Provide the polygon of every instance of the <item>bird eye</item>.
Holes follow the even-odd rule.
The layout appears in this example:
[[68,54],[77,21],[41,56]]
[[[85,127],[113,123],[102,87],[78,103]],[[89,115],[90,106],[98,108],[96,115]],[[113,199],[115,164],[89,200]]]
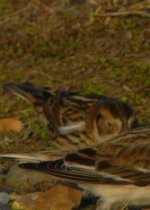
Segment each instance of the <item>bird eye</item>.
[[111,121],[107,121],[108,128],[109,127],[113,126],[112,125],[112,122]]

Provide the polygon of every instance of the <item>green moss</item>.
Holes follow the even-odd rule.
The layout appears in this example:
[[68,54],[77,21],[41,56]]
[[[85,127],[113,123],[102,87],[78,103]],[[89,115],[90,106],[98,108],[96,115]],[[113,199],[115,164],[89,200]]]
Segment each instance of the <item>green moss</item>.
[[133,29],[135,29],[137,26],[137,22],[132,19],[134,18],[128,17],[127,17],[126,21],[128,28]]
[[108,63],[109,63],[115,67],[119,67],[122,66],[122,62],[121,59],[116,59],[118,58],[114,59],[110,59],[109,57]]
[[111,21],[111,26],[116,27],[120,26],[120,18],[118,17],[114,18],[112,18]]
[[120,100],[126,103],[128,103],[128,97],[124,96],[123,96],[119,98]]
[[66,11],[68,10],[58,13],[60,14],[60,16],[61,20],[63,18],[64,21],[75,21],[76,19],[76,14],[72,11],[68,11],[70,10]]
[[15,73],[11,74],[14,76],[12,78],[17,82],[19,82],[23,80],[24,80],[24,74],[22,73],[21,75],[20,72]]
[[102,56],[99,58],[97,58],[97,63],[104,64],[106,64],[108,60],[108,58]]
[[12,4],[8,1],[1,1],[0,4],[0,15],[2,15],[8,12],[12,11]]
[[0,113],[2,113],[6,111],[7,109],[6,105],[2,104],[0,104]]
[[47,125],[44,125],[46,124],[39,120],[37,121],[36,122],[33,127],[34,136],[36,136],[36,138],[41,139],[43,141],[49,141],[51,139],[48,129]]
[[3,72],[2,74],[2,70],[0,70],[0,84],[3,84],[4,81],[6,81],[6,76]]
[[105,86],[106,88],[105,84],[102,84],[98,82],[96,78],[94,79],[90,79],[84,82],[83,85],[83,89],[86,91],[84,92],[91,93],[103,94],[104,92]]

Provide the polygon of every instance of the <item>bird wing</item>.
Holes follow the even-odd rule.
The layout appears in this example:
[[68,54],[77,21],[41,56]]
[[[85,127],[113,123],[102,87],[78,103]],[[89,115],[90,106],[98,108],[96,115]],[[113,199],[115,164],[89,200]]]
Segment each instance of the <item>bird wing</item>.
[[[114,138],[106,142],[104,142],[95,147],[91,148],[86,148],[67,154],[64,159],[60,159],[53,161],[49,161],[38,163],[26,163],[20,164],[21,167],[31,169],[42,171],[62,178],[69,179],[76,181],[88,182],[114,184],[133,184],[141,186],[149,185],[150,181],[150,144],[150,127],[144,128],[137,129],[133,131],[135,139],[133,137],[132,132],[128,132],[120,136],[118,140]],[[134,141],[134,144],[127,145],[132,141]],[[120,137],[124,136],[121,143]]]
[[102,144],[95,148],[97,152],[97,155],[96,170],[100,172],[102,171],[105,173],[110,174],[114,176],[129,180],[135,184],[138,185],[146,185],[150,183],[150,126],[146,126],[148,127],[139,128],[132,130],[122,134],[117,137],[112,139],[110,142],[108,141]]
[[73,166],[66,164],[64,160],[62,159],[58,159],[55,161],[45,161],[38,163],[20,163],[19,166],[24,169],[29,169],[38,171],[42,172],[65,179],[74,181],[75,182],[81,182],[100,183],[98,184],[102,183],[120,184],[128,184],[128,181],[120,180],[116,181],[113,177],[105,177],[102,173],[102,175],[96,171],[95,172],[94,167],[88,168],[84,166],[85,167],[77,166]]

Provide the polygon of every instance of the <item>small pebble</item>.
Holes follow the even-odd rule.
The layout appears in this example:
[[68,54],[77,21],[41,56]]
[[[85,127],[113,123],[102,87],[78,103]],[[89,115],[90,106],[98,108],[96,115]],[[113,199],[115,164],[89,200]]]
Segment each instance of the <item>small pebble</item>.
[[0,195],[0,204],[8,204],[9,200],[9,196],[10,197],[7,193],[3,192],[1,192]]

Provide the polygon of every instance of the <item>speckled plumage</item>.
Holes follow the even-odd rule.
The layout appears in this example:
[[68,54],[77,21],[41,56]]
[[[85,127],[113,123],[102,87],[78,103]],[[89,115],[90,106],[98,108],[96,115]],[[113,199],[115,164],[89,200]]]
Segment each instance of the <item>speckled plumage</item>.
[[0,155],[0,158],[9,158],[20,159],[25,163],[19,163],[20,167],[27,169],[40,171],[55,176],[77,183],[80,187],[93,193],[101,198],[97,207],[97,210],[108,210],[113,209],[114,204],[120,203],[138,207],[143,206],[150,206],[150,125],[125,132],[117,136],[92,147],[84,148],[63,154],[56,154],[55,158],[50,156],[50,152],[32,154],[19,154],[18,156],[13,154]]
[[30,84],[23,84],[19,85],[11,84],[6,84],[4,88],[17,95],[22,95],[20,96],[26,99],[37,109],[41,107],[46,116],[49,126],[51,132],[52,130],[55,135],[56,142],[60,145],[64,145],[72,147],[92,145],[110,138],[117,135],[122,132],[127,130],[138,126],[138,121],[132,108],[128,105],[114,98],[95,94],[88,94],[78,93],[67,91],[53,91],[47,88],[39,89]]

